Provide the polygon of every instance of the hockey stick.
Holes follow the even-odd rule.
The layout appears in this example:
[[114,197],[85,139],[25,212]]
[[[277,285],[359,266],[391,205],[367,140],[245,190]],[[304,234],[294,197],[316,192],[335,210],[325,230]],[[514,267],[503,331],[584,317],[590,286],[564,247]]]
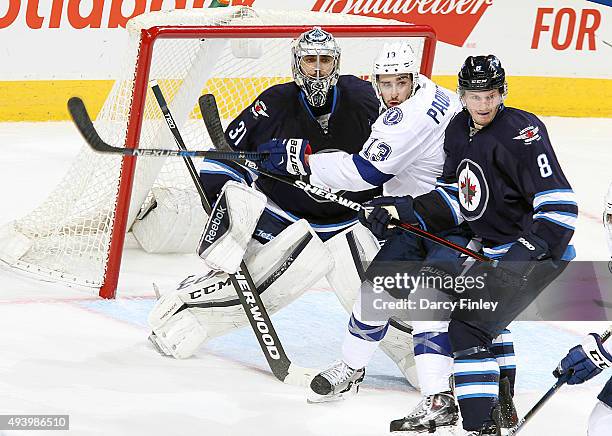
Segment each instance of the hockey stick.
[[[559,378],[554,384],[540,399],[525,415],[515,426],[509,429],[508,436],[512,436],[518,433],[525,425],[542,407],[569,379],[573,373],[570,371]],[[612,334],[612,325],[600,336],[602,343],[609,339]],[[557,370],[554,371],[558,374]]]
[[[280,381],[290,384],[302,386],[307,385],[311,377],[317,374],[318,370],[296,366],[290,361],[284,350],[261,298],[258,293],[244,261],[242,261],[237,274],[228,274],[254,333],[273,373]],[[152,89],[169,128],[180,150],[186,150],[185,144],[169,109],[166,101],[158,84],[152,81]],[[206,196],[202,185],[192,160],[184,155],[184,160],[201,199],[204,210],[210,215],[212,208]]]
[[[259,161],[264,159],[268,153],[246,152],[220,152],[216,150],[192,150],[182,149],[178,150],[162,149],[149,149],[116,147],[109,144],[102,140],[95,128],[82,99],[78,97],[71,97],[68,102],[68,110],[76,126],[91,148],[98,152],[102,153],[121,154],[125,156],[179,157],[201,157],[210,159],[227,160],[242,162],[248,161]],[[172,123],[175,121],[166,118],[166,123]]]
[[[363,207],[361,204],[333,193],[326,191],[303,180],[285,177],[269,173],[259,168],[257,164],[246,159],[242,164],[245,167],[265,176],[293,186],[306,192],[314,194],[322,198],[339,204],[359,212]],[[215,98],[213,94],[204,94],[199,99],[199,104],[201,113],[210,137],[216,148],[228,152],[232,150],[226,140],[220,120],[218,109]],[[407,223],[403,223],[393,217],[390,222],[393,225],[428,240],[459,252],[480,261],[494,263],[498,262],[484,255],[465,247],[459,245]]]

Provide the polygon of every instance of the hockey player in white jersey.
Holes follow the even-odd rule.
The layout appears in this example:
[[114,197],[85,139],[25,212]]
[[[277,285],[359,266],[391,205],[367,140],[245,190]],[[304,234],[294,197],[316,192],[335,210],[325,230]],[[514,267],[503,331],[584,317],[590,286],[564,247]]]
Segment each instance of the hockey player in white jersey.
[[[603,343],[601,338],[597,333],[592,333],[583,340],[582,344],[572,348],[560,363],[557,369],[553,374],[557,377],[568,376],[567,383],[571,385],[583,383],[601,373],[603,369],[612,368],[612,338]],[[598,397],[598,401],[591,413],[588,424],[588,436],[608,436],[612,430],[612,378],[611,376]],[[611,182],[604,200],[603,222],[611,259],[609,265],[612,265],[612,184]],[[573,371],[571,375],[567,375],[570,369]]]
[[[552,373],[557,377],[566,377],[568,385],[580,384],[594,377],[606,369],[612,368],[612,339],[602,343],[602,339],[597,333],[592,333],[583,340],[581,344],[572,348],[559,364],[558,368]],[[609,436],[612,428],[612,376],[598,396],[598,401],[589,416],[587,436]]]
[[[362,190],[383,185],[384,196],[419,195],[436,187],[436,180],[441,174],[444,158],[443,143],[445,126],[462,107],[455,93],[440,87],[419,72],[417,63],[411,48],[407,43],[387,45],[374,64],[372,80],[384,110],[372,127],[372,133],[359,153],[353,154],[338,152],[310,156],[304,152],[305,142],[292,154],[281,140],[260,146],[258,150],[272,153],[262,165],[266,170],[279,174],[309,176],[312,184],[333,189]],[[425,399],[407,417],[391,424],[401,431],[426,431],[434,427],[454,424],[458,418],[457,408],[449,384],[453,363],[447,331],[448,321],[413,321],[415,359],[420,388]],[[354,305],[342,349],[342,360],[316,376],[311,383],[310,401],[329,401],[357,391],[367,365],[389,325],[387,321],[364,319],[359,299]],[[372,229],[376,236],[387,241],[366,273],[367,278],[375,274],[377,262],[402,261],[446,263],[447,270],[444,274],[458,274],[463,260],[453,251],[419,239],[398,229]],[[461,245],[468,244],[468,238],[460,228],[443,236]],[[362,282],[360,293],[369,292],[373,283],[367,279]],[[369,205],[377,212],[375,198]],[[299,166],[286,165],[296,160],[300,162]],[[400,210],[403,205],[399,203],[394,206]],[[367,222],[371,217],[362,216]]]

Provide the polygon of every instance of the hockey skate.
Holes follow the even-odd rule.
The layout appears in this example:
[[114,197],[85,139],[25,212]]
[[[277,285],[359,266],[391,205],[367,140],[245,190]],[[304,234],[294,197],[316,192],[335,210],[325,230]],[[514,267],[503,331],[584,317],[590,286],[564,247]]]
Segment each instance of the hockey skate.
[[509,435],[510,429],[517,425],[519,420],[518,415],[513,400],[510,389],[510,384],[509,379],[506,377],[500,380],[499,399],[497,406],[493,410],[492,417],[499,430],[499,434],[502,436]]
[[500,434],[498,430],[496,425],[492,424],[489,424],[484,427],[480,430],[471,431],[467,431],[465,432],[465,436],[499,436]]
[[437,428],[452,426],[457,422],[459,415],[457,406],[453,394],[449,391],[432,395],[426,396],[415,408],[410,414],[403,418],[391,421],[390,428],[390,432],[409,432],[418,433],[425,432],[434,433]]
[[350,368],[345,362],[341,361],[335,363],[330,367],[314,377],[310,384],[310,391],[307,400],[310,403],[316,403],[333,401],[345,398],[348,395],[353,395],[357,393],[359,388],[359,384],[363,381],[365,373],[365,368],[357,369]]

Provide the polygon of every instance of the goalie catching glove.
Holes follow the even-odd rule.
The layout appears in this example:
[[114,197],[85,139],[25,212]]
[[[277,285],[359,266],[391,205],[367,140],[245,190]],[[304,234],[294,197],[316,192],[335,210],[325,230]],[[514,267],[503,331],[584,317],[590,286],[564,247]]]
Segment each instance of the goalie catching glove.
[[307,156],[312,153],[310,145],[307,140],[294,138],[288,139],[274,139],[258,146],[257,151],[263,153],[269,153],[268,157],[259,164],[261,168],[273,174],[284,176],[305,176],[310,174],[310,170],[307,161]]

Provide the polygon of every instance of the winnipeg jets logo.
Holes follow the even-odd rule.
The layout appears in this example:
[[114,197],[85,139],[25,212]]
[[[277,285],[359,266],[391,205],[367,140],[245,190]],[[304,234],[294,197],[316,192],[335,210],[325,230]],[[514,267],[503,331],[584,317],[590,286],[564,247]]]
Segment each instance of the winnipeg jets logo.
[[535,126],[529,126],[519,131],[519,135],[512,139],[519,140],[523,140],[525,145],[529,145],[534,141],[538,141],[541,137],[539,134],[539,127]]
[[489,190],[484,174],[480,166],[469,159],[465,159],[460,164],[458,168],[458,176],[459,200],[462,214],[466,220],[471,221],[475,220],[481,217],[485,210],[488,202]]
[[460,192],[463,197],[464,203],[471,207],[475,201],[476,194],[479,194],[479,190],[476,185],[472,183],[474,181],[470,180],[469,174],[464,179],[460,181]]
[[265,104],[262,100],[257,100],[253,105],[251,108],[251,111],[254,117],[254,118],[258,118],[259,114],[265,117],[269,117],[269,116],[266,111],[267,110],[267,106]]

